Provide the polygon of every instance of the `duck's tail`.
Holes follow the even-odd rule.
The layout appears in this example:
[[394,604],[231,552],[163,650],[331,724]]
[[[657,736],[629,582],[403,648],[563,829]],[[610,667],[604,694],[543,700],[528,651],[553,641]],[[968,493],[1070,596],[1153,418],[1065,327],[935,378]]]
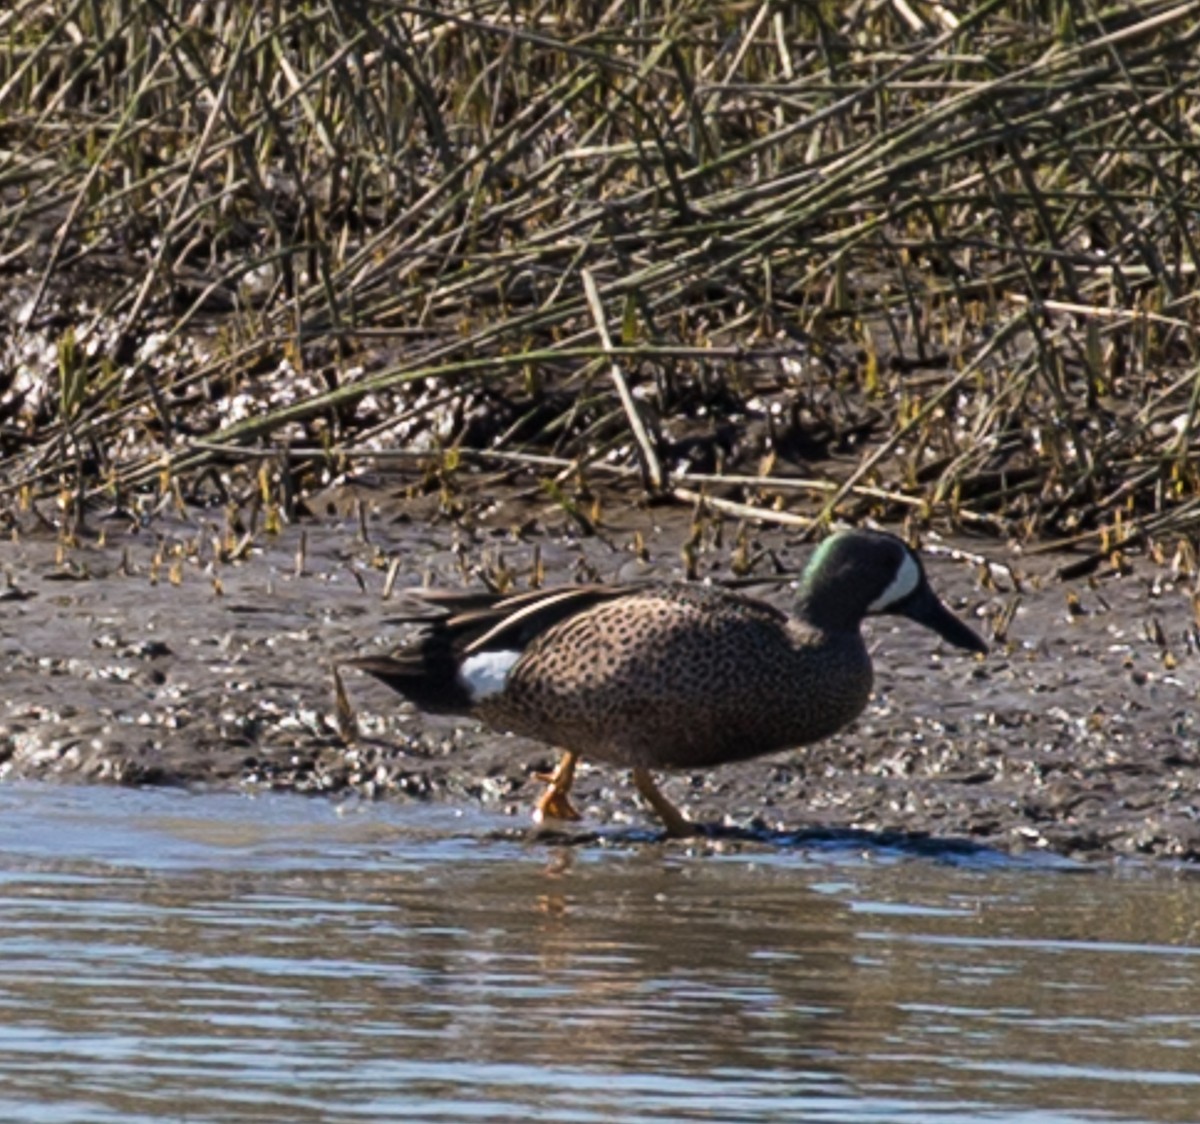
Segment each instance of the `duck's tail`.
[[464,715],[470,712],[472,700],[470,692],[459,676],[459,659],[452,642],[440,622],[435,622],[429,630],[409,646],[389,654],[353,658],[342,661],[342,665],[365,672],[406,698],[420,709],[431,714]]

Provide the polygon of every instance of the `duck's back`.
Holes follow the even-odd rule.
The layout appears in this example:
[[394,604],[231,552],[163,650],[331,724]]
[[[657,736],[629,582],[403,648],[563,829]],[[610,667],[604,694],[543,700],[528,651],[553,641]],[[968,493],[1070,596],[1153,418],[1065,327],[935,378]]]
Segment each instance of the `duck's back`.
[[491,725],[566,747],[588,756],[626,766],[701,768],[803,744],[829,735],[860,714],[871,689],[871,662],[858,631],[820,632],[763,603],[726,591],[693,585],[663,585],[597,604],[549,628],[532,642],[507,676],[504,688],[477,702],[476,713]]

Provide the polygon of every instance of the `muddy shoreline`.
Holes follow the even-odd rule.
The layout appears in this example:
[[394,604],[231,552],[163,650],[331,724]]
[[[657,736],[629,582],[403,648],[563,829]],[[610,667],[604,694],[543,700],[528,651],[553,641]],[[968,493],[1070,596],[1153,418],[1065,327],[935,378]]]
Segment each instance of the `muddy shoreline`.
[[[549,585],[593,573],[612,580],[648,572],[678,578],[688,519],[676,510],[630,508],[599,536],[575,537],[569,524],[543,514],[514,537],[504,516],[470,531],[445,523],[371,518],[366,525],[332,514],[262,536],[234,562],[212,546],[212,518],[201,511],[132,528],[127,517],[93,521],[68,548],[50,527],[25,526],[5,548],[0,632],[7,690],[0,713],[0,776],[216,787],[260,786],[341,796],[483,805],[509,814],[523,828],[539,786],[531,775],[553,764],[549,748],[416,713],[367,677],[345,674],[359,730],[351,742],[337,726],[331,668],[337,659],[401,642],[409,626],[391,625],[403,588],[426,581],[460,587],[475,567],[502,568],[521,584],[537,564]],[[1020,598],[1006,639],[982,662],[949,650],[926,631],[891,618],[868,622],[877,675],[874,699],[855,725],[821,745],[707,773],[668,776],[664,788],[695,820],[753,830],[894,833],[965,841],[1014,853],[1042,851],[1093,861],[1125,856],[1200,861],[1200,757],[1195,741],[1200,664],[1191,579],[1147,558],[1133,558],[1128,572],[1063,583],[1051,576],[1064,557],[1024,561],[986,539],[953,543],[1016,568],[1021,589],[995,588],[973,565],[933,555],[927,565],[938,592],[990,637],[993,622]],[[603,765],[583,768],[576,790],[586,829],[618,824],[652,827],[625,776]],[[762,528],[751,536],[755,554],[797,571],[810,548],[785,531]],[[699,572],[728,577],[736,542],[714,536],[701,551]],[[785,605],[789,590],[780,584],[767,597]],[[383,599],[389,568],[395,568],[393,596]]]

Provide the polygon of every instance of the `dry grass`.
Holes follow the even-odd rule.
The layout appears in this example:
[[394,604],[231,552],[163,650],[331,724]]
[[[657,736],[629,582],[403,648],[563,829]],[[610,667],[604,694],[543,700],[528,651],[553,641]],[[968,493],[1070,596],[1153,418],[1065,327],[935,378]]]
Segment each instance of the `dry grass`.
[[[540,475],[629,472],[684,500],[700,488],[737,508],[808,516],[907,516],[1024,539],[1089,541],[1106,551],[1198,525],[1200,2],[824,3],[490,3],[227,3],[16,0],[0,18],[0,262],[9,281],[0,438],[5,494],[200,491],[232,462],[273,452],[301,490],[373,449],[457,450],[454,464],[490,457]],[[590,275],[612,339],[605,345],[584,285]]]

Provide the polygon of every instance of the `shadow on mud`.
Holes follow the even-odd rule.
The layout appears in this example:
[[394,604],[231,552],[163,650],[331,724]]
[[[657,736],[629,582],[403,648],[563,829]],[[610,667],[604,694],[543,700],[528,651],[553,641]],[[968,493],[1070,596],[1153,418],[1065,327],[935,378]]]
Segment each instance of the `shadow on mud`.
[[523,839],[527,842],[574,848],[592,847],[615,848],[652,844],[692,851],[707,850],[725,854],[802,851],[833,858],[922,859],[959,867],[1052,869],[1061,872],[1090,872],[1097,868],[1051,852],[1033,851],[1015,854],[963,838],[935,836],[926,832],[876,831],[854,828],[818,827],[779,831],[763,825],[698,824],[694,836],[674,840],[663,831],[648,828],[576,829],[565,826],[502,829],[486,833],[490,840]]

